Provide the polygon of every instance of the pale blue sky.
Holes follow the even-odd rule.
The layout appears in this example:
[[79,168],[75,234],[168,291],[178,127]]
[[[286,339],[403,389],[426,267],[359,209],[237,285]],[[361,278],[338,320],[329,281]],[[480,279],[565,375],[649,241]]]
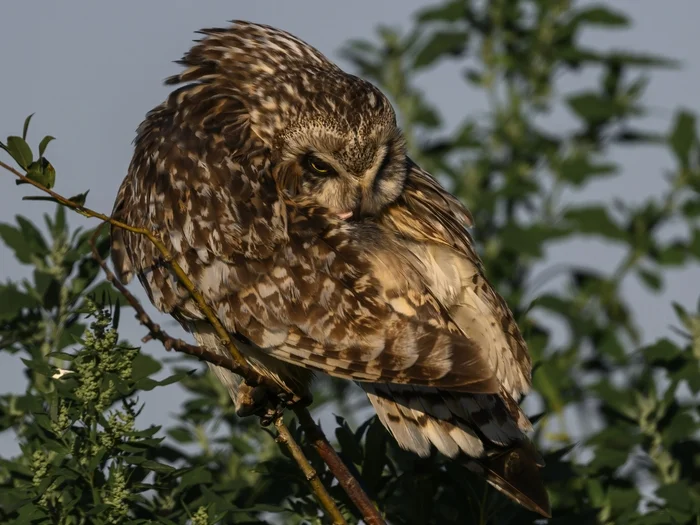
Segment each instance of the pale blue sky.
[[[162,101],[168,92],[161,80],[178,70],[174,63],[190,45],[195,31],[203,27],[224,25],[228,19],[241,18],[281,27],[301,37],[332,58],[338,59],[337,51],[348,38],[371,37],[378,23],[407,27],[412,13],[429,2],[414,0],[331,2],[321,0],[248,2],[166,0],[103,2],[80,0],[44,3],[14,0],[4,0],[0,20],[0,44],[3,79],[0,83],[0,138],[18,132],[26,115],[35,111],[30,140],[34,145],[45,133],[58,137],[47,152],[59,175],[58,191],[67,196],[91,189],[88,204],[95,209],[109,212],[129,161],[134,130],[148,110]],[[700,92],[700,62],[697,23],[700,18],[700,3],[695,0],[628,0],[609,3],[631,14],[635,25],[629,32],[587,34],[587,44],[600,48],[619,47],[653,51],[682,60],[683,70],[655,73],[646,100],[654,110],[643,124],[654,129],[667,129],[675,107],[682,106],[698,110],[697,97]],[[611,181],[593,186],[574,199],[620,198],[638,202],[663,187],[663,174],[674,166],[669,155],[661,149],[617,151],[613,157],[625,166],[622,175]],[[697,267],[673,273],[662,299],[644,292],[633,279],[625,283],[625,293],[634,303],[646,341],[666,333],[674,318],[668,301],[673,299],[693,310],[700,287],[700,271]],[[454,125],[454,116],[483,111],[482,99],[471,97],[455,69],[447,65],[421,78],[421,85]],[[11,222],[18,212],[39,223],[43,211],[54,211],[44,203],[20,201],[29,190],[16,186],[10,175],[0,173],[0,222]],[[617,261],[618,252],[592,240],[550,250],[551,262],[573,262],[609,268]],[[148,407],[140,422],[164,423],[183,398],[175,385],[147,397]],[[0,360],[0,388],[4,391],[21,389],[23,382],[19,357],[1,355]],[[27,275],[6,248],[0,246],[0,277],[13,279]],[[123,315],[123,336],[137,342],[143,332],[129,316]],[[16,449],[6,440],[0,440],[0,455]],[[564,80],[567,90],[582,82],[581,77]],[[157,344],[146,345],[155,356],[166,356]],[[70,224],[88,226],[88,221],[73,214]],[[131,289],[144,299],[139,286]]]

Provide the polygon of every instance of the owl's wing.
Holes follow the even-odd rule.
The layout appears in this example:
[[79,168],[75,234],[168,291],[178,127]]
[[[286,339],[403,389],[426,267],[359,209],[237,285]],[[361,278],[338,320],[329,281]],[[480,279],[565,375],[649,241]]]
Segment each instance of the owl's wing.
[[[485,275],[483,266],[475,250],[473,241],[466,228],[473,223],[471,215],[461,202],[449,193],[423,169],[411,162],[405,190],[399,201],[391,208],[384,218],[387,226],[399,232],[407,238],[415,241],[419,252],[429,247],[430,254],[418,254],[421,259],[429,258],[444,274],[451,275],[458,292],[447,297],[436,290],[437,298],[449,312],[451,317],[463,332],[479,342],[480,346],[489,348],[489,358],[499,380],[513,399],[518,399],[529,390],[531,379],[531,361],[526,344],[507,304],[491,285]],[[429,282],[429,287],[434,290],[435,286]]]
[[[214,134],[210,145],[187,146],[196,143],[197,130],[173,128],[172,117],[165,109],[162,118],[153,113],[140,133],[130,172],[121,189],[113,215],[135,225],[155,230],[227,328],[278,359],[340,377],[357,380],[446,387],[469,392],[497,393],[499,386],[484,348],[460,332],[423,283],[420,273],[387,233],[375,224],[347,223],[309,207],[299,207],[283,200],[277,189],[268,155],[253,142],[241,149],[247,156],[225,156]],[[169,269],[154,246],[146,238],[116,229],[113,256],[124,276],[136,272],[155,306],[184,322],[203,318],[196,305]]]
[[361,381],[437,386],[469,392],[494,393],[500,388],[485,350],[458,330],[424,284],[418,270],[376,225],[343,222],[311,208],[295,209],[290,205],[286,241],[272,257],[256,263],[241,258],[230,269],[240,275],[242,266],[251,278],[216,298],[212,297],[229,315],[238,332],[271,355],[285,361],[340,377]]

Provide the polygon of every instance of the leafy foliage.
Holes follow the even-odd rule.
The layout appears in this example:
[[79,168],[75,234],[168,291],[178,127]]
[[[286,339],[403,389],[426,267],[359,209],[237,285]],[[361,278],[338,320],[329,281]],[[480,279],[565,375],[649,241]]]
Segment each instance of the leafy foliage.
[[[638,321],[621,287],[632,278],[654,294],[662,291],[669,270],[697,265],[700,253],[700,144],[695,114],[681,109],[663,132],[640,129],[638,119],[645,114],[644,89],[654,70],[675,65],[672,59],[634,52],[592,50],[579,43],[585,29],[616,30],[630,25],[627,15],[602,5],[573,5],[567,0],[453,0],[421,10],[407,33],[380,27],[378,40],[351,42],[344,52],[359,74],[380,85],[397,106],[412,156],[469,204],[477,225],[475,234],[490,279],[510,303],[525,333],[535,362],[534,391],[527,403],[541,413],[534,438],[548,462],[544,472],[553,503],[553,523],[695,524],[700,511],[700,314],[674,304],[678,325],[649,345],[641,345]],[[21,263],[32,266],[34,280],[0,284],[0,349],[23,357],[29,378],[26,393],[0,397],[0,430],[13,433],[23,449],[18,457],[0,460],[0,516],[6,520],[40,523],[320,523],[324,521],[299,472],[255,421],[237,419],[222,387],[187,360],[165,381],[152,378],[162,365],[117,339],[118,306],[111,316],[99,304],[116,304],[121,298],[98,279],[98,268],[89,255],[88,232],[69,235],[62,207],[53,219],[46,217],[48,240],[26,217],[0,226],[0,236]],[[392,524],[463,523],[523,524],[539,522],[537,517],[511,504],[462,467],[437,455],[424,460],[399,449],[375,418],[357,422],[358,396],[343,382],[324,380],[316,392],[317,408],[333,402],[336,447]],[[635,205],[617,201],[581,202],[579,191],[620,173],[610,153],[620,148],[666,147],[676,161],[663,190]],[[465,89],[485,95],[489,111],[464,118],[451,132],[432,101],[417,86],[418,78],[447,61],[464,73]],[[171,428],[138,430],[139,392],[170,387],[177,380],[188,396]],[[593,237],[614,246],[621,255],[616,268],[547,265],[549,248]],[[29,118],[22,136],[10,137],[1,147],[29,174],[52,138],[43,139],[37,161],[25,139]],[[308,446],[305,451],[351,522],[360,518]],[[565,130],[548,125],[553,112],[566,112],[574,123]],[[561,92],[561,78],[576,74],[580,85],[574,92]],[[43,167],[34,180],[53,186]],[[83,324],[86,312],[93,320],[88,331]],[[72,371],[58,377],[57,368]]]

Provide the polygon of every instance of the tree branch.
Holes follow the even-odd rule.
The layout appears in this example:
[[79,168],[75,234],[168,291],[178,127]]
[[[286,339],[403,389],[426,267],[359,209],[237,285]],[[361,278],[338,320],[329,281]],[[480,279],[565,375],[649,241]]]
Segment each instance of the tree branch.
[[[0,166],[13,174],[18,178],[52,197],[59,203],[85,216],[103,220],[90,241],[93,255],[105,273],[107,280],[118,289],[136,311],[136,317],[149,331],[147,338],[159,339],[167,350],[176,350],[227,369],[243,377],[250,385],[264,384],[277,393],[279,386],[251,369],[244,357],[236,347],[226,330],[187,275],[175,261],[164,243],[149,230],[128,225],[70,200],[27,177],[0,160]],[[95,241],[105,223],[145,236],[155,245],[180,281],[189,291],[229,352],[231,357],[213,353],[170,336],[150,318],[138,300],[116,278],[97,251]],[[306,408],[296,406],[294,410],[307,437],[335,477],[362,514],[367,525],[385,525],[385,522],[372,502],[337,454]],[[316,497],[334,524],[347,524],[332,498],[280,417],[274,422],[278,432],[278,441],[286,446],[309,482]]]
[[367,525],[385,525],[385,522],[376,506],[363,489],[357,479],[351,474],[342,460],[328,441],[325,435],[306,409],[294,407],[294,411],[308,440],[336,478],[341,486],[362,514],[364,520]]

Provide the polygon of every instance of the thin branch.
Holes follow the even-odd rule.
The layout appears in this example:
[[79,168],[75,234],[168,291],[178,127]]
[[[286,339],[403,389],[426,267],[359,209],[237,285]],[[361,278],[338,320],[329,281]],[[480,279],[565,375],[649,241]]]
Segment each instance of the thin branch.
[[98,263],[104,272],[106,280],[120,292],[134,309],[136,313],[135,317],[142,325],[148,329],[148,335],[142,339],[144,343],[151,339],[159,340],[167,351],[174,350],[197,358],[202,361],[211,363],[227,369],[236,374],[245,377],[247,383],[252,386],[263,384],[274,393],[280,393],[280,387],[270,379],[259,374],[250,367],[243,367],[232,357],[217,353],[211,352],[201,347],[190,344],[183,340],[171,336],[152,320],[136,297],[118,280],[105,261],[100,255],[97,249],[96,243],[98,235],[107,222],[103,222],[95,230],[90,241],[93,257]]
[[294,407],[294,411],[307,438],[319,455],[329,468],[349,497],[360,511],[367,525],[385,525],[385,521],[376,506],[359,484],[358,480],[352,475],[342,460],[328,441],[325,435],[313,419],[308,411],[301,407]]
[[[106,223],[146,237],[157,247],[180,281],[189,291],[229,351],[231,357],[213,353],[170,336],[148,316],[138,300],[119,282],[96,250],[95,242],[99,229],[94,233],[91,243],[93,254],[105,273],[107,280],[121,292],[135,310],[137,319],[149,330],[149,336],[162,342],[166,350],[176,350],[227,369],[243,377],[250,385],[265,384],[273,391],[279,391],[279,386],[252,370],[229,336],[226,330],[184,271],[174,260],[166,246],[149,230],[133,227],[74,202],[30,179],[1,160],[0,165],[20,179],[54,198],[59,203],[87,217],[97,218]],[[319,426],[315,422],[306,408],[298,406],[294,410],[308,438],[324,462],[362,514],[367,525],[385,525],[385,522],[368,496],[329,443]],[[309,481],[317,498],[335,524],[346,524],[345,520],[298,445],[281,419],[275,421],[280,437],[279,441],[286,445]]]
[[275,422],[278,432],[278,436],[276,440],[286,446],[297,463],[316,494],[322,505],[327,509],[336,509],[334,514],[329,513],[333,520],[334,525],[347,525],[346,521],[337,508],[334,501],[323,485],[317,473],[305,456],[301,448],[293,438],[288,428],[280,417]]

